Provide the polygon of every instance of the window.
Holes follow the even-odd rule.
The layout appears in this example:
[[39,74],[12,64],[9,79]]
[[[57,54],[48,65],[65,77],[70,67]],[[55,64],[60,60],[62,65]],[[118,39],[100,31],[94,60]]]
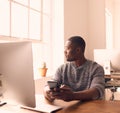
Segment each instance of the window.
[[4,35],[9,36],[10,34],[10,15],[9,11],[10,7],[8,0],[0,0],[0,35]]
[[[50,27],[52,23],[52,4],[51,0],[0,0],[0,13],[1,17],[0,26],[0,35],[12,37],[19,38],[31,39],[36,40],[42,40],[43,37],[46,37],[46,33],[50,38],[51,34],[50,33],[51,27]],[[46,23],[48,24],[45,24]]]
[[64,25],[63,20],[64,16],[63,11],[63,6],[64,0],[0,0],[0,39],[4,40],[5,41],[18,40],[16,41],[23,40],[29,40],[33,41],[33,63],[35,79],[40,77],[38,70],[39,67],[42,61],[45,61],[47,65],[48,70],[47,72],[47,76],[54,74],[54,72],[59,65],[64,62]]

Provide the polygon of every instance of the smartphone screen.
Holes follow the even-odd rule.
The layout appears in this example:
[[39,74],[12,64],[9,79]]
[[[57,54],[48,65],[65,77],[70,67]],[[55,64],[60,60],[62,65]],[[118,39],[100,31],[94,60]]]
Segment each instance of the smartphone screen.
[[50,89],[59,88],[58,82],[56,81],[47,81],[48,84]]

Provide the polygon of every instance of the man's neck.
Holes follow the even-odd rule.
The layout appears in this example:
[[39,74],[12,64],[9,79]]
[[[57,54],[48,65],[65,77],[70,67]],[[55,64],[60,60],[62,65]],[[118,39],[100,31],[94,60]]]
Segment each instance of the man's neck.
[[86,62],[86,58],[82,58],[84,59],[77,60],[75,61],[75,65],[78,67],[82,65]]

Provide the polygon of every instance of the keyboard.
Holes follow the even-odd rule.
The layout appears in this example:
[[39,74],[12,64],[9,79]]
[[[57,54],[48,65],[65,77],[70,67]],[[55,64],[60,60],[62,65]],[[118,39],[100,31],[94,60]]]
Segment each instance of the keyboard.
[[51,113],[58,110],[62,109],[62,107],[61,106],[57,106],[52,104],[46,103],[43,95],[36,95],[36,107],[34,108],[25,106],[21,106],[21,108],[27,109],[35,111],[43,112],[47,113]]

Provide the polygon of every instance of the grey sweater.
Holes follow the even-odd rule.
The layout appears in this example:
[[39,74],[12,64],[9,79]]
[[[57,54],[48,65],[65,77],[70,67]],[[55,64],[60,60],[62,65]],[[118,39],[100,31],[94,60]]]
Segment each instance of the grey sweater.
[[103,98],[104,94],[105,85],[104,72],[103,67],[96,63],[96,62],[89,60],[87,60],[84,64],[78,67],[77,68],[75,64],[73,63],[75,62],[69,62],[60,66],[57,70],[54,77],[53,78],[53,79],[58,81],[59,84],[63,84],[69,86],[72,90],[76,92],[77,91],[81,91],[86,89],[93,88],[93,87],[97,88],[100,94],[100,97],[98,98]]

